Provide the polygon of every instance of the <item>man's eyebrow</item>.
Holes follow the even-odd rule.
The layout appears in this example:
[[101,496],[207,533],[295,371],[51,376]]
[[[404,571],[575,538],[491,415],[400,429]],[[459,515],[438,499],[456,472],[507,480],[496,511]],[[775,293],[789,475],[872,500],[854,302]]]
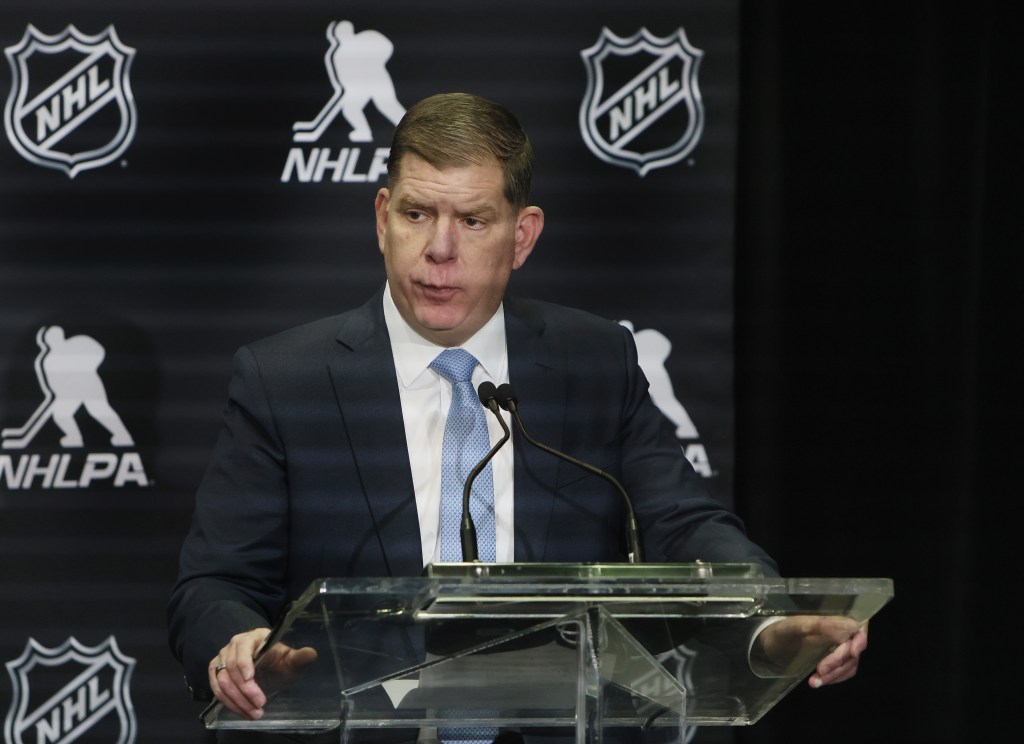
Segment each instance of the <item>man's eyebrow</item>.
[[399,204],[400,208],[407,209],[411,208],[423,211],[430,211],[430,208],[422,202],[408,195],[403,194],[399,199]]
[[491,217],[498,213],[497,208],[489,203],[484,203],[465,210],[458,211],[459,217]]

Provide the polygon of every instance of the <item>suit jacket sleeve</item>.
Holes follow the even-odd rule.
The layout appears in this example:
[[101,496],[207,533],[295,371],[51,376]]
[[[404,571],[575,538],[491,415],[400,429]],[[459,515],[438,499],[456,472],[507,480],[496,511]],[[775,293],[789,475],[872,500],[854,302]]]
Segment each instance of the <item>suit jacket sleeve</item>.
[[199,490],[190,532],[182,549],[178,582],[173,592],[168,610],[171,648],[183,665],[190,688],[196,697],[208,697],[207,665],[233,634],[270,625],[284,604],[284,571],[287,564],[287,489],[282,447],[276,432],[255,357],[247,348],[236,353],[224,425],[208,469]]

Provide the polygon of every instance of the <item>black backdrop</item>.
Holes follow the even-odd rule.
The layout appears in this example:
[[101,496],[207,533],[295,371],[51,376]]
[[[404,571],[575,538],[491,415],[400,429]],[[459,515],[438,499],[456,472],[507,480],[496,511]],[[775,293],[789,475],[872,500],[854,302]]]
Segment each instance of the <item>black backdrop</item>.
[[740,512],[790,575],[880,574],[895,578],[896,597],[871,626],[871,646],[857,681],[831,689],[798,691],[756,727],[742,732],[741,741],[810,741],[985,742],[1013,740],[1020,638],[1014,613],[1020,538],[1015,505],[1022,493],[1020,347],[1024,332],[1021,292],[1021,115],[1015,29],[1001,4],[745,2],[741,14],[741,110],[737,268],[737,495]]

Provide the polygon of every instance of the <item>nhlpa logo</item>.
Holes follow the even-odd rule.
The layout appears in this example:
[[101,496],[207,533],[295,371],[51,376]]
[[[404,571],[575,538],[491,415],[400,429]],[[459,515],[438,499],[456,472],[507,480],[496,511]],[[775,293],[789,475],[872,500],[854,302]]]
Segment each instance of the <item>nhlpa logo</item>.
[[[654,329],[635,330],[633,323],[628,320],[621,320],[620,324],[631,332],[637,347],[639,364],[650,385],[649,390],[652,399],[655,404],[675,426],[676,437],[682,440],[695,440],[699,438],[699,433],[691,418],[676,396],[671,379],[665,365],[672,348],[671,341],[660,332]],[[713,475],[704,446],[698,441],[690,441],[683,446],[684,452],[696,471],[704,477],[709,477]]]
[[[37,333],[36,342],[40,350],[33,365],[44,399],[28,420],[20,427],[4,428],[0,433],[3,450],[18,450],[27,448],[48,422],[55,424],[62,434],[60,446],[74,450],[84,447],[83,435],[74,416],[83,408],[109,435],[109,444],[116,449],[134,447],[134,440],[110,402],[98,369],[107,355],[103,346],[89,335],[67,336],[61,326],[43,326]],[[96,481],[112,479],[115,488],[131,483],[144,486],[149,485],[139,453],[129,452],[89,452],[81,463],[77,463],[69,452],[51,455],[48,459],[37,453],[20,455],[17,459],[0,453],[0,483],[6,482],[11,489],[29,489],[37,479],[41,488],[84,488]]]
[[106,165],[117,158],[127,149],[135,135],[137,114],[128,76],[135,50],[121,43],[112,25],[98,35],[88,36],[71,25],[56,36],[45,35],[29,24],[21,41],[5,50],[13,75],[11,90],[5,109],[5,124],[8,137],[15,148],[26,160],[41,166],[62,169],[73,179],[81,171]]
[[30,638],[22,655],[6,665],[13,687],[13,700],[5,722],[5,739],[8,744],[63,744],[75,741],[87,733],[91,733],[88,740],[127,744],[135,741],[137,730],[136,718],[130,697],[130,680],[136,661],[122,654],[113,635],[97,647],[87,647],[71,637],[57,649],[48,649]]
[[596,44],[581,52],[588,74],[588,86],[580,111],[580,129],[587,146],[599,159],[612,164],[633,168],[642,176],[654,169],[677,163],[694,150],[703,132],[704,109],[697,83],[698,68],[703,53],[690,45],[682,27],[675,34],[664,38],[656,37],[644,28],[628,38],[620,38],[604,27]]
[[[398,100],[394,85],[386,66],[393,53],[393,43],[377,30],[366,30],[356,33],[350,21],[331,22],[327,30],[329,48],[324,59],[327,74],[333,90],[332,96],[313,120],[296,122],[293,126],[293,141],[297,143],[316,143],[340,113],[350,127],[348,140],[353,143],[371,143],[374,137],[365,112],[370,104],[395,126],[407,110]],[[296,147],[290,150],[281,180],[287,182],[295,172],[301,182],[319,182],[329,170],[333,182],[373,182],[386,172],[387,148],[376,148],[367,170],[360,172],[360,148],[342,147],[333,159],[328,148],[312,148],[308,154]]]

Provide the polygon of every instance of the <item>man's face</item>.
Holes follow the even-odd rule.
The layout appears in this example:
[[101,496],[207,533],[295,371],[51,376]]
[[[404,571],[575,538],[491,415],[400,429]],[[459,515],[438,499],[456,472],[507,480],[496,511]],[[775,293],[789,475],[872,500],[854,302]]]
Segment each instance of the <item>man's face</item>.
[[498,162],[439,170],[416,156],[405,155],[393,189],[380,189],[375,202],[377,232],[393,299],[403,318],[423,337],[442,346],[458,346],[465,342],[492,317],[501,302],[511,271],[524,264],[543,226],[543,212],[532,206],[517,212],[503,195],[503,174]]

